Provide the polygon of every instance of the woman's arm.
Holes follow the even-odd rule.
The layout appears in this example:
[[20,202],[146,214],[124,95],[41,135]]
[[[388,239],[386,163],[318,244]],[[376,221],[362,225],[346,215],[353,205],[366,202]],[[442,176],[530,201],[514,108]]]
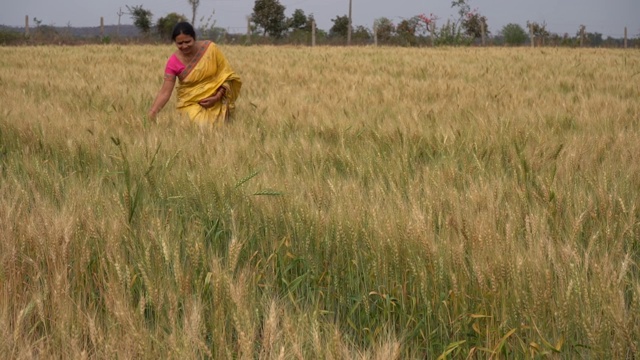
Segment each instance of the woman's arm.
[[155,121],[157,114],[166,104],[169,100],[176,81],[174,76],[165,78],[162,86],[158,93],[150,110],[148,114],[149,119]]

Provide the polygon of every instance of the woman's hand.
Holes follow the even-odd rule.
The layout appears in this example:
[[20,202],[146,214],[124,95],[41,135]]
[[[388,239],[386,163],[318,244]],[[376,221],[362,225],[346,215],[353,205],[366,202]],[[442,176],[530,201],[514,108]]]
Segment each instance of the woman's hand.
[[157,118],[157,113],[156,111],[150,110],[148,113],[148,117],[149,121],[154,122],[156,122]]
[[218,89],[214,95],[201,100],[198,103],[203,107],[208,109],[209,108],[213,107],[217,102],[221,101],[224,95],[226,90],[222,87]]
[[216,94],[216,95],[203,99],[198,102],[202,107],[207,108],[207,109],[213,107],[219,100],[220,102],[221,97]]

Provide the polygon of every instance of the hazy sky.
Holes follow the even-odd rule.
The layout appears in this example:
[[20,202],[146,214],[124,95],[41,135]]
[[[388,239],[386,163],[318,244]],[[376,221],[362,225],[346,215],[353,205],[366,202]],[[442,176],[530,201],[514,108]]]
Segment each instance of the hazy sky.
[[[469,0],[470,5],[488,18],[489,29],[494,35],[507,23],[517,23],[524,27],[527,21],[546,22],[549,32],[575,35],[580,25],[584,24],[589,32],[600,32],[606,36],[623,37],[625,25],[631,38],[640,35],[640,0]],[[126,5],[140,5],[152,11],[154,20],[171,12],[181,13],[191,19],[191,9],[186,0],[132,0],[126,3],[119,0],[0,0],[0,24],[23,27],[25,15],[29,16],[32,27],[34,17],[41,19],[43,24],[61,26],[99,26],[100,16],[104,17],[106,25],[117,24],[119,8],[126,12]],[[353,26],[362,25],[371,28],[375,18],[386,17],[397,23],[402,19],[423,13],[436,15],[443,21],[456,13],[451,7],[451,0],[353,0]],[[213,18],[218,26],[225,28],[232,32],[246,32],[246,18],[252,11],[255,0],[201,0],[196,22],[197,27],[201,16],[207,18],[215,11]],[[308,15],[313,13],[320,29],[329,30],[333,23],[331,19],[348,13],[349,0],[279,0],[286,8],[285,13],[289,17],[295,9],[301,9]],[[127,14],[121,17],[122,24],[131,24],[132,20]]]

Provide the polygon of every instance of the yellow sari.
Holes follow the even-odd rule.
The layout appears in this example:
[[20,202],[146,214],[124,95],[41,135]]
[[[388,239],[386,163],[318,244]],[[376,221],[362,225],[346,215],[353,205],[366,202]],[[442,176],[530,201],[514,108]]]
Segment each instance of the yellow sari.
[[[226,121],[235,108],[235,102],[239,94],[242,84],[240,79],[232,69],[224,56],[213,42],[204,41],[197,44],[197,54],[191,62],[185,65],[185,69],[178,76],[179,82],[176,87],[177,97],[177,109],[187,114],[191,120],[200,124],[216,124],[219,120]],[[224,87],[226,91],[223,99],[210,108],[204,108],[198,102],[205,98],[213,96],[220,87]]]

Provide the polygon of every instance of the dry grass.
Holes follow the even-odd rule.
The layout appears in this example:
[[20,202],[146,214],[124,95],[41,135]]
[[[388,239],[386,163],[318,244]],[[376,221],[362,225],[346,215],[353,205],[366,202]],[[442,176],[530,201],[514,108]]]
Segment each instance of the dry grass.
[[161,80],[162,67],[171,47],[0,47],[0,352],[11,358],[234,358],[297,359],[478,357],[483,358],[636,358],[640,356],[640,196],[640,148],[639,57],[637,51],[554,49],[461,49],[222,47],[245,84],[234,123],[212,130],[196,128],[179,116],[170,102],[155,125],[143,119]]

